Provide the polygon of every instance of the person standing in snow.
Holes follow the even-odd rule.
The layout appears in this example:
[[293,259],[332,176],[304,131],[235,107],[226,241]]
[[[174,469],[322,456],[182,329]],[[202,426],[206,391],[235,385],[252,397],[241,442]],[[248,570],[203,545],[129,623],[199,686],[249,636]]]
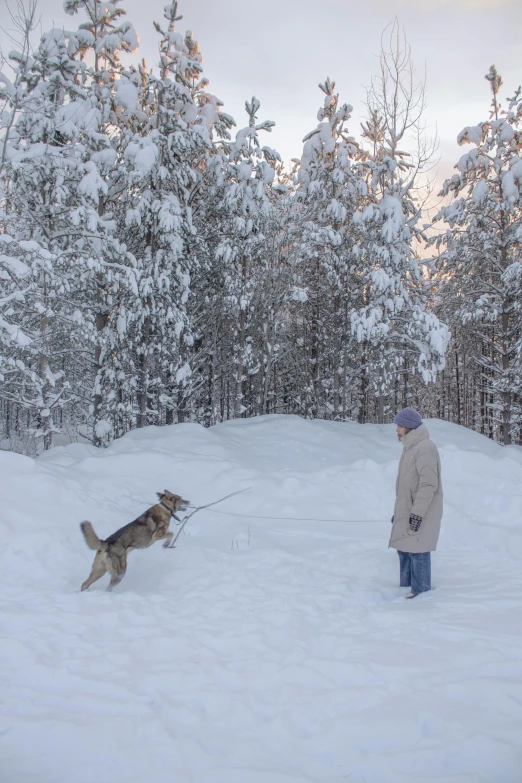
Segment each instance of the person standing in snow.
[[403,446],[403,453],[400,460],[396,485],[396,498],[389,546],[398,550],[400,565],[400,587],[411,587],[410,599],[431,589],[431,551],[435,551],[439,535],[443,509],[443,494],[441,480],[441,465],[437,448],[429,437],[429,433],[418,412],[411,408],[404,408],[394,418],[398,438]]

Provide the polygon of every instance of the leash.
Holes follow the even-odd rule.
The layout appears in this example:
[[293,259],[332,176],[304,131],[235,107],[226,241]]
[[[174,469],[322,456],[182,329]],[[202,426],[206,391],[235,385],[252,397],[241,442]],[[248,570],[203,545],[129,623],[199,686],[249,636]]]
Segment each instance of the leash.
[[192,516],[200,510],[206,509],[217,504],[222,502],[227,499],[231,497],[242,493],[250,490],[252,488],[250,487],[234,492],[220,499],[199,507],[194,507],[192,511],[181,520],[181,522],[178,526],[178,531],[172,542],[169,546],[164,548],[174,548],[177,540],[179,537],[186,524]]
[[[294,522],[300,522],[304,521],[309,522],[335,522],[350,523],[355,520],[343,519],[312,518],[290,517],[267,516],[259,515],[255,515],[243,513],[225,512],[213,509],[211,513],[244,518],[245,519],[257,519],[270,520]],[[376,520],[366,520],[366,522],[381,521],[380,518]]]

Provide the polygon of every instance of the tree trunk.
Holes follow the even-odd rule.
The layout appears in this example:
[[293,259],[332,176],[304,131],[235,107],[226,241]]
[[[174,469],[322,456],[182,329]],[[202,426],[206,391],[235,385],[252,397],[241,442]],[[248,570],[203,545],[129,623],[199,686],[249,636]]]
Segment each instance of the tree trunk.
[[503,441],[504,445],[512,445],[511,424],[511,392],[506,387],[506,377],[508,373],[510,363],[509,358],[509,315],[504,311],[502,314],[502,332],[501,339],[502,363],[504,390],[502,393],[502,427]]
[[[98,432],[98,425],[102,419],[103,405],[102,368],[103,348],[103,335],[108,322],[109,314],[105,299],[105,293],[104,278],[102,273],[97,273],[97,286],[96,301],[97,309],[95,321],[97,336],[94,359],[95,379],[95,388],[93,404],[93,442],[95,446],[100,447],[104,445],[104,441]],[[105,203],[101,198],[98,207],[98,213],[101,218],[105,211]]]
[[456,381],[457,409],[457,424],[461,426],[461,394],[459,374],[459,364],[457,347],[455,347],[455,359]]
[[[138,410],[136,424],[137,428],[141,428],[147,425],[148,391],[148,384],[149,346],[151,330],[151,320],[148,314],[143,321],[142,329],[139,361],[138,404]],[[148,305],[150,308],[150,301]]]
[[340,378],[341,356],[341,348],[339,336],[339,332],[341,317],[341,304],[339,294],[334,297],[333,309],[334,311],[334,320],[333,327],[334,331],[333,340],[333,364],[332,368],[333,374],[333,415],[334,421],[338,419],[340,408]]
[[[48,374],[49,370],[48,337],[48,323],[47,312],[45,311],[40,320],[41,347],[39,361],[39,374],[41,385],[41,407],[39,411],[40,425],[43,431],[43,447],[45,451],[52,447],[52,416],[49,403],[49,385]],[[44,293],[45,299],[47,298]]]
[[360,379],[358,414],[358,422],[362,424],[367,422],[367,401],[368,379],[366,363],[367,365],[367,358],[366,343],[363,343],[361,358]]

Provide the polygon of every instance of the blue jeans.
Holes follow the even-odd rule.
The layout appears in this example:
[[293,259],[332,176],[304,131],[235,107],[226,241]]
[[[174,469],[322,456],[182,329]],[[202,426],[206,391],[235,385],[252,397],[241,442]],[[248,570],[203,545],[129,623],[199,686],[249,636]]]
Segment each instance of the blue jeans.
[[400,565],[400,587],[411,587],[412,594],[416,594],[431,590],[431,561],[430,552],[420,553],[409,553],[398,550]]

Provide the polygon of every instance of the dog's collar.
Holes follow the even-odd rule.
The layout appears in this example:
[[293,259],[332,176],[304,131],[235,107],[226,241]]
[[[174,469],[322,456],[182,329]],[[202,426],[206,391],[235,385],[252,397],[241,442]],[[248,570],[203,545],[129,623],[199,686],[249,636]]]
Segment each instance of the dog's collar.
[[170,514],[172,518],[173,516],[176,520],[180,521],[178,517],[176,515],[175,511],[168,506],[162,501],[160,499],[159,503],[162,507],[166,509]]

